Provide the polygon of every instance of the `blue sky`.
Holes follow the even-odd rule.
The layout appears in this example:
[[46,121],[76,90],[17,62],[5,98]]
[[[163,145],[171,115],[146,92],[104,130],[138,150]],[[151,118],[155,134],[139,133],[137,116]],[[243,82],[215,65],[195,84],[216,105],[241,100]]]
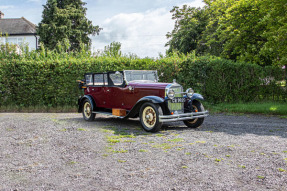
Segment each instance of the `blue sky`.
[[[169,11],[175,6],[181,6],[185,4],[196,7],[201,7],[205,4],[200,0],[83,0],[86,2],[87,14],[88,19],[92,21],[94,25],[98,25],[103,28],[99,36],[92,37],[92,51],[103,50],[104,47],[114,41],[121,42],[122,44],[122,52],[126,54],[129,53],[134,53],[141,57],[157,57],[161,53],[165,53],[166,48],[164,46],[167,41],[165,35],[173,29],[174,22],[171,18],[171,14]],[[4,18],[19,18],[23,16],[33,23],[38,24],[41,20],[42,13],[43,9],[42,5],[46,3],[46,0],[0,0],[0,10],[5,14]]]

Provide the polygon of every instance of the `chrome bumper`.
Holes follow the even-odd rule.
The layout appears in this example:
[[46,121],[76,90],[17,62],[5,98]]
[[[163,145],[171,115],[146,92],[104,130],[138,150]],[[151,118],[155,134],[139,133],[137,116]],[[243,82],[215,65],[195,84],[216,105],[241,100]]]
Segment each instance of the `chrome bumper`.
[[202,118],[207,117],[209,112],[208,111],[204,111],[202,112],[198,112],[186,113],[170,115],[160,115],[159,117],[159,121],[162,122],[173,122],[178,121],[189,120],[198,118]]

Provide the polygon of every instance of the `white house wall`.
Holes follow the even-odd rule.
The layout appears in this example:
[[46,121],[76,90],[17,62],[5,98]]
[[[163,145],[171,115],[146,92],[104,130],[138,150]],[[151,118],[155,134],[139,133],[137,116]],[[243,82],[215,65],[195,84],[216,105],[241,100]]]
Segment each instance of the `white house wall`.
[[38,35],[37,38],[34,36],[22,36],[18,35],[16,36],[0,37],[0,41],[1,43],[5,43],[7,42],[13,44],[17,44],[21,46],[23,43],[29,47],[29,51],[36,50],[37,48],[38,42],[36,45],[36,39],[39,39]]

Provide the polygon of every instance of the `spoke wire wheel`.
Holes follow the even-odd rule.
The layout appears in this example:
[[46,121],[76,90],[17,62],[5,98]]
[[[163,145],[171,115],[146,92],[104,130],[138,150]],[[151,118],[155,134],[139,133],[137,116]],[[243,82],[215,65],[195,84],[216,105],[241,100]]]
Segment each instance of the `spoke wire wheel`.
[[85,100],[83,104],[83,106],[82,110],[83,116],[86,121],[93,121],[95,118],[96,114],[94,113],[93,112],[92,105],[90,101],[89,100]]
[[146,102],[141,106],[139,114],[140,118],[141,125],[144,130],[148,132],[158,132],[160,129],[162,125],[162,122],[159,121],[159,115],[162,115],[162,111],[161,107],[157,104],[149,103],[151,102]]
[[143,122],[147,127],[151,129],[152,128],[153,128],[156,122],[156,111],[150,106],[148,106],[144,108],[142,115]]
[[[192,128],[196,128],[198,127],[203,123],[204,119],[205,118],[194,118],[196,119],[186,120],[183,121],[186,126]],[[195,100],[190,107],[193,113],[194,112],[199,112],[204,111],[204,108],[200,101]]]
[[[198,120],[200,118],[195,118],[194,120],[190,120],[189,123],[191,124],[195,124]],[[198,108],[194,105],[192,105],[193,109],[194,112],[198,112]]]
[[91,116],[91,112],[92,114],[91,109],[91,104],[89,102],[85,102],[84,107],[84,114],[86,118],[90,118]]

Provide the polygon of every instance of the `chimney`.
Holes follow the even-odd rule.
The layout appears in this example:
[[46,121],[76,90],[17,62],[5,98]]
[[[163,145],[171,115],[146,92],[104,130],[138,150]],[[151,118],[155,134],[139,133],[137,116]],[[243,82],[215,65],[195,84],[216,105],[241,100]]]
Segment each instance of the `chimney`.
[[3,19],[4,17],[4,13],[0,11],[0,19]]

